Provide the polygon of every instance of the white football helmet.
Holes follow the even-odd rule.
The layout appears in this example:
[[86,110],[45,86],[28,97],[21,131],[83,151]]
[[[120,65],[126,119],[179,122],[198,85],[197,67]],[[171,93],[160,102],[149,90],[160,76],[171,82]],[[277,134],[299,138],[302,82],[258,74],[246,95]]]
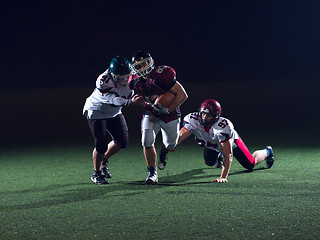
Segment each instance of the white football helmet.
[[135,74],[139,77],[143,77],[147,75],[153,70],[154,66],[154,61],[150,54],[148,52],[140,51],[132,57],[132,67],[134,74]]

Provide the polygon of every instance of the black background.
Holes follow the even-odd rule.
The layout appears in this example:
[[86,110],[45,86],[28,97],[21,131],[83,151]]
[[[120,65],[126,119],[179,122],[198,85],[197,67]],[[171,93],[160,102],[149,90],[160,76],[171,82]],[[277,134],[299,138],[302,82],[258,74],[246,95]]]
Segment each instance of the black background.
[[[291,143],[313,145],[317,145],[314,139],[319,130],[319,100],[318,95],[320,71],[320,1],[314,1],[168,1],[95,1],[41,2],[28,1],[24,2],[12,2],[3,7],[2,36],[1,110],[1,144],[7,144],[54,141],[75,141],[91,138],[85,120],[81,115],[82,105],[94,87],[96,77],[107,68],[110,60],[118,54],[130,58],[137,50],[147,50],[153,56],[156,65],[164,64],[173,67],[177,73],[177,78],[186,88],[189,98],[182,108],[183,115],[198,108],[200,103],[206,98],[215,98],[221,102],[224,116],[230,118],[238,130],[254,142],[274,141],[278,144]],[[140,113],[132,109],[125,110],[132,136],[139,134]]]

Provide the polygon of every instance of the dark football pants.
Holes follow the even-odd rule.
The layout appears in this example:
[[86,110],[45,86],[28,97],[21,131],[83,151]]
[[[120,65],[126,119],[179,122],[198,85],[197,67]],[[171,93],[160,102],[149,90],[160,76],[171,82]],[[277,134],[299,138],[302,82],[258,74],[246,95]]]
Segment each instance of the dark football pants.
[[207,148],[204,148],[203,154],[205,162],[206,165],[209,166],[214,166],[216,163],[218,159],[219,153],[218,151]]
[[123,114],[120,114],[113,118],[103,119],[88,119],[88,123],[92,134],[94,139],[96,149],[98,153],[103,154],[107,151],[108,145],[108,138],[110,134],[112,140],[114,140],[115,144],[122,148],[126,148],[128,145],[129,139],[127,123]]
[[237,147],[233,149],[233,154],[234,156],[243,167],[249,170],[251,170],[254,168],[255,164],[255,160],[254,158],[248,149],[245,144],[239,136],[239,139],[237,139],[233,142],[237,145]]
[[[237,147],[233,149],[233,155],[242,166],[247,169],[250,170],[255,166],[255,160],[246,146],[240,137],[233,142],[237,145]],[[218,151],[205,148],[203,152],[204,158],[206,165],[211,166],[215,165],[217,161],[219,153]]]

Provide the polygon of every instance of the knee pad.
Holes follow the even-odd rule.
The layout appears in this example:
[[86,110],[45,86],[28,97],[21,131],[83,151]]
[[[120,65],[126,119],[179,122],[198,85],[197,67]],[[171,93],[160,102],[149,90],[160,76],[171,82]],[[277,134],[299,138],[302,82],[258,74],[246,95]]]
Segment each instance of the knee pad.
[[120,141],[117,141],[114,139],[115,144],[122,149],[127,148],[129,140],[128,141],[128,137],[127,139],[123,139],[120,143]]
[[123,149],[127,148],[128,144],[129,143],[126,143],[122,145],[121,144],[120,148]]
[[218,151],[213,150],[206,148],[205,148],[203,152],[204,160],[205,160],[205,164],[208,166],[214,166],[216,163],[218,159],[219,153]]
[[142,137],[141,142],[143,147],[150,147],[154,145],[156,136],[155,135],[154,131],[152,130],[146,130],[142,132]]
[[128,144],[128,142],[122,142],[124,143],[116,144],[122,149],[123,149],[127,148]]
[[210,159],[210,161],[206,160],[205,159],[205,164],[208,166],[214,166],[216,164],[216,160],[214,160]]
[[96,150],[98,153],[103,155],[107,150],[107,146],[105,143],[102,147],[102,145],[96,145]]

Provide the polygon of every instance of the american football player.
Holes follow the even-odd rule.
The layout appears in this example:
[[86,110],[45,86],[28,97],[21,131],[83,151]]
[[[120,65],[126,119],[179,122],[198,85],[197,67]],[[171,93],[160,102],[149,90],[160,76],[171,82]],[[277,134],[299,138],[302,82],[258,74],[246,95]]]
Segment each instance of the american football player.
[[[134,74],[133,78],[129,82],[128,87],[139,95],[143,96],[146,100],[145,111],[141,125],[143,151],[149,172],[149,174],[146,180],[146,184],[154,184],[158,183],[157,165],[157,153],[154,146],[157,134],[161,129],[162,136],[163,148],[169,150],[173,149],[177,144],[179,132],[181,115],[179,107],[188,97],[186,92],[182,85],[176,80],[176,73],[174,69],[168,66],[155,66],[154,61],[150,54],[144,51],[138,51],[132,58],[132,66]],[[155,104],[155,101],[157,97],[168,91],[175,95],[175,96],[169,106],[165,107],[159,103]]]
[[274,156],[272,147],[268,146],[264,149],[255,151],[252,155],[236,131],[231,121],[221,116],[221,106],[219,102],[213,99],[206,99],[201,105],[198,112],[188,114],[184,119],[183,126],[180,130],[178,142],[177,146],[191,135],[194,135],[197,145],[204,147],[204,157],[205,163],[209,166],[213,166],[218,160],[221,151],[224,160],[220,177],[214,180],[214,182],[228,182],[227,178],[230,168],[233,156],[235,157],[244,168],[251,170],[258,164],[264,160],[266,160],[266,168],[271,168],[274,162]]
[[[105,184],[109,182],[104,178],[112,178],[108,166],[108,159],[115,154],[122,148],[126,148],[128,144],[128,127],[124,116],[121,110],[123,106],[138,105],[144,105],[145,103],[143,97],[137,95],[133,96],[133,91],[126,86],[132,75],[132,67],[130,62],[124,56],[117,56],[111,60],[108,69],[97,78],[96,83],[96,87],[91,95],[87,98],[83,109],[83,113],[86,117],[95,143],[95,147],[93,151],[93,162],[94,170],[91,179],[95,184]],[[112,141],[108,143],[108,134],[112,136]]]

